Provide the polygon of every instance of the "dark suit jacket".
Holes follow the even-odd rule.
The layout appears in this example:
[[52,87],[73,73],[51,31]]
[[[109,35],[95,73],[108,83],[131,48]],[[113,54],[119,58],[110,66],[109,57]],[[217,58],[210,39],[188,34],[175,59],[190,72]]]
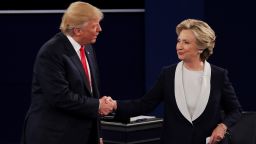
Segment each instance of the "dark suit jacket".
[[25,120],[24,130],[22,143],[27,144],[98,144],[99,134],[98,112],[99,104],[98,75],[98,71],[93,50],[91,45],[86,45],[86,53],[90,68],[92,80],[93,93],[90,92],[82,65],[78,56],[73,47],[65,35],[61,33],[58,33],[42,46],[36,58],[33,73],[31,105]]
[[[147,113],[153,110],[159,103],[163,101],[164,105],[164,120],[162,136],[161,140],[163,144],[206,144],[206,137],[211,136],[212,130],[216,127],[218,123],[223,122],[229,127],[237,121],[241,114],[241,110],[240,105],[237,99],[233,88],[227,76],[227,72],[225,70],[215,66],[211,65],[211,86],[209,99],[206,107],[202,114],[196,119],[191,123],[183,116],[178,107],[176,103],[174,92],[174,81],[175,75],[176,65],[163,68],[163,69],[155,85],[145,96],[138,100],[118,101],[118,107],[116,113],[116,117],[134,116]],[[221,113],[222,109],[225,111],[227,117],[223,118],[221,117]]]

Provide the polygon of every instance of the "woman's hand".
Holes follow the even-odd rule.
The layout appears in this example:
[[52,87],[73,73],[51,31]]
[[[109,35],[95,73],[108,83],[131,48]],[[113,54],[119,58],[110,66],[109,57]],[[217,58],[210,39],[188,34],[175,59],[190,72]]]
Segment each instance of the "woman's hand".
[[224,139],[227,129],[227,126],[225,124],[221,123],[219,124],[218,124],[216,128],[213,130],[210,140],[209,144],[215,144],[219,143],[222,139]]

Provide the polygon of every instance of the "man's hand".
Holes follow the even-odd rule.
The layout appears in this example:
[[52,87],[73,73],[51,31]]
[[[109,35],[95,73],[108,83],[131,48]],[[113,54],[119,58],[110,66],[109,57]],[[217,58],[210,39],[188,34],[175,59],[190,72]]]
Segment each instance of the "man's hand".
[[102,117],[103,116],[107,115],[117,108],[116,100],[115,102],[111,97],[107,96],[103,96],[103,97],[99,99],[100,106],[99,107],[99,113]]

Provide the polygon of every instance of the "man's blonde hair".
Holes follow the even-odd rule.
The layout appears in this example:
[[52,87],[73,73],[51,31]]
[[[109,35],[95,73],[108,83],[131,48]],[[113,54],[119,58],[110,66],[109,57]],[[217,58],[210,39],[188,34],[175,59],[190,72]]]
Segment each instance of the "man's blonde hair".
[[70,31],[74,28],[79,27],[85,23],[91,20],[96,19],[101,19],[103,18],[103,14],[100,9],[88,3],[78,1],[76,2],[71,3],[65,12],[62,18],[62,20],[60,26],[61,31],[64,33],[70,34],[73,31]]

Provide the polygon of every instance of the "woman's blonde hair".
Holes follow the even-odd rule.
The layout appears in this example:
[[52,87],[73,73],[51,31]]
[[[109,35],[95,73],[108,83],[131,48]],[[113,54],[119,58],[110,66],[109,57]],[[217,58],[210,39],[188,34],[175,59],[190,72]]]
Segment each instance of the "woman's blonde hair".
[[201,60],[203,61],[207,60],[212,53],[213,53],[213,49],[215,45],[215,40],[216,38],[215,33],[211,27],[206,23],[200,20],[194,19],[186,19],[179,24],[177,25],[176,30],[177,35],[179,35],[182,30],[191,30],[194,34],[196,38],[197,45],[198,45],[200,50],[202,50],[202,52],[200,55]]

